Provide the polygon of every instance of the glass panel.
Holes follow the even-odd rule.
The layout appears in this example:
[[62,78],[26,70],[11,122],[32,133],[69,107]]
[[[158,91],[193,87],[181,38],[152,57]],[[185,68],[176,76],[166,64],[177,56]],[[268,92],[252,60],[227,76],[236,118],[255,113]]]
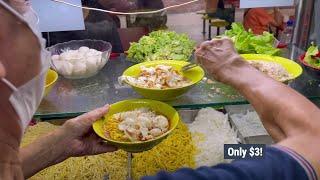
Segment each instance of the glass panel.
[[[104,68],[95,76],[87,79],[73,80],[67,79],[60,77],[57,83],[53,88],[52,92],[43,100],[35,116],[35,117],[46,118],[71,117],[83,113],[101,106],[107,103],[111,104],[118,101],[135,98],[143,98],[129,87],[119,85],[118,78],[126,68],[132,65],[132,63],[128,62],[123,55],[121,57],[110,60]],[[174,101],[167,102],[177,108],[199,108],[209,106],[217,106],[235,104],[243,104],[248,103],[234,89],[221,83],[208,81],[203,81],[181,97]],[[296,89],[304,95],[313,99],[320,99],[320,93],[319,82],[305,74],[291,83],[290,86]]]

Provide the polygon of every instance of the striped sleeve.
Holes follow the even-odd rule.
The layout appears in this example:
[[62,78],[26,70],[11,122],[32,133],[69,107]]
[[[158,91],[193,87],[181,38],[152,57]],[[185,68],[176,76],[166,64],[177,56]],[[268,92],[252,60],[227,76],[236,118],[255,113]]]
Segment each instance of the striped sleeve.
[[272,147],[276,148],[286,153],[292,157],[292,158],[296,160],[305,171],[306,175],[307,175],[309,180],[318,180],[317,175],[314,169],[310,163],[303,157],[299,154],[293,150],[287,147],[279,145],[273,145]]

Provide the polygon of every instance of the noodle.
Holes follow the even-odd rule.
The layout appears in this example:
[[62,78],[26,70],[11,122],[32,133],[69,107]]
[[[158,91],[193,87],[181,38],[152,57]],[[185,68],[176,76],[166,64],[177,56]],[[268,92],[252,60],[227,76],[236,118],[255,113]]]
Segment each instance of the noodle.
[[197,151],[188,128],[184,123],[180,122],[177,127],[168,138],[152,149],[148,151],[134,154],[133,159],[133,175],[134,179],[138,179],[144,176],[148,175],[152,175],[156,174],[160,170],[165,170],[171,172],[183,167],[188,167],[195,168],[195,160],[194,158]]
[[124,133],[120,130],[119,130],[118,126],[120,122],[116,118],[112,117],[106,122],[104,128],[107,133],[106,132],[106,136],[108,135],[112,139],[120,141],[124,141],[124,137],[123,139]]
[[[134,178],[137,179],[146,175],[152,175],[161,170],[166,170],[172,172],[182,167],[195,167],[195,154],[197,151],[187,126],[181,122],[168,138],[151,150],[141,153],[134,154],[133,159],[132,170]],[[30,178],[30,180],[42,180],[47,179],[54,180],[58,180],[62,179],[67,180],[71,180],[75,179],[80,180],[88,179],[101,180],[107,175],[108,175],[109,180],[126,180],[127,176],[127,153],[121,150],[111,153],[107,153],[93,156],[79,157],[72,157],[56,165],[47,168]],[[22,146],[27,145],[40,136],[52,131],[59,127],[46,122],[41,122],[34,126],[29,127],[22,141]]]

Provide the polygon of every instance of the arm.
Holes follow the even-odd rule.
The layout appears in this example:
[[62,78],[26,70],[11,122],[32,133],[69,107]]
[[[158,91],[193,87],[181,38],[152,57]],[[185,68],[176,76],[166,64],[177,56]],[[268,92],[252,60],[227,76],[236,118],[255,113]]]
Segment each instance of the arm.
[[39,138],[39,139],[25,147],[20,150],[20,157],[22,164],[22,170],[25,178],[30,177],[39,171],[45,168],[58,163],[70,157],[99,154],[116,150],[113,146],[106,145],[97,135],[95,135],[91,127],[92,123],[106,114],[108,110],[108,105],[75,118],[68,121],[60,128],[44,137]]
[[216,79],[232,86],[245,96],[248,101],[252,104],[261,118],[264,125],[269,133],[279,144],[292,149],[304,157],[312,164],[316,171],[320,174],[320,155],[319,151],[320,145],[319,141],[320,137],[320,110],[314,104],[294,90],[283,84],[275,81],[252,67],[239,56],[234,49],[232,41],[228,39],[222,39],[220,40],[215,40],[202,44],[201,48],[196,51],[197,58],[199,62],[207,70],[209,74],[213,75]]

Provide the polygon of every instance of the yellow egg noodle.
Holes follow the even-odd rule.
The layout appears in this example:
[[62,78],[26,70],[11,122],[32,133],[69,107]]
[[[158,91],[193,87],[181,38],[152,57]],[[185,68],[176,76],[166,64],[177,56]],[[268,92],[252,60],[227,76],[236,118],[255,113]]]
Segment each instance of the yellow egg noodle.
[[[147,175],[152,175],[161,170],[174,171],[182,167],[195,167],[195,163],[194,156],[197,151],[192,139],[192,137],[187,127],[184,123],[180,123],[170,136],[152,150],[146,152],[134,154],[133,161],[133,169],[132,169],[135,179]],[[125,180],[127,176],[127,153],[121,150],[113,153],[109,153],[93,156],[70,158],[63,162],[48,168],[31,177],[30,180],[40,180],[47,179],[58,180],[63,179],[68,180],[75,179],[79,180],[86,179],[102,179],[107,174],[110,180]],[[38,137],[47,133],[59,127],[46,122],[41,122],[35,126],[29,127],[22,141],[22,146],[30,143]]]
[[164,170],[172,172],[180,168],[184,167],[188,167],[195,168],[195,161],[194,157],[197,151],[197,150],[192,139],[192,136],[187,127],[184,123],[180,122],[176,128],[171,135],[157,146],[150,150],[142,153],[137,153],[133,155],[133,160],[132,164],[133,168],[133,175],[134,179],[138,179],[146,175],[152,175],[156,174],[160,170]]
[[111,137],[109,138],[120,141],[123,139],[124,133],[120,130],[119,130],[118,126],[120,122],[120,121],[113,117],[109,118],[109,119],[107,123],[105,123],[104,128],[105,131],[109,133],[107,134]]

